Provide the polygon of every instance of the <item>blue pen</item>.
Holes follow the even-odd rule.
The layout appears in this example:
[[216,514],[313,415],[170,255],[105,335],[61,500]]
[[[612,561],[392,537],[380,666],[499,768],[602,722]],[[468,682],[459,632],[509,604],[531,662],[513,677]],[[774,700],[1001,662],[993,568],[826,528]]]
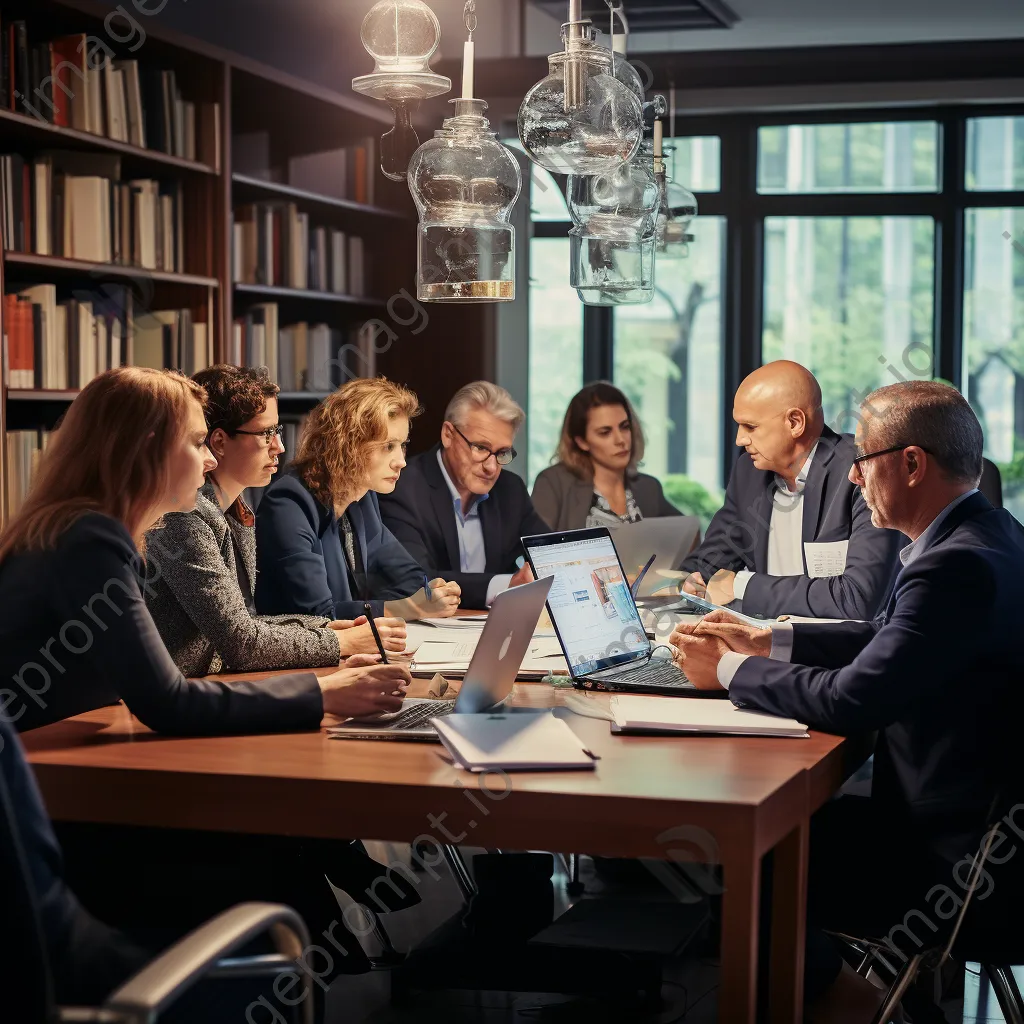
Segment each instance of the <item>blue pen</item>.
[[430,585],[428,578],[425,573],[423,576],[423,586],[425,593],[427,602],[432,602],[432,593]]

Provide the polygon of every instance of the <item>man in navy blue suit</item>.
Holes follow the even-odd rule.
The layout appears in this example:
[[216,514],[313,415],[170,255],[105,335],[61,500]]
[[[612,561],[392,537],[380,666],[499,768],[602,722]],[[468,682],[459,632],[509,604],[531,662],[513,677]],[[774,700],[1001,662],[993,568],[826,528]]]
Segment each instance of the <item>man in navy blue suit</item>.
[[[874,622],[773,624],[771,629],[749,629],[724,612],[676,630],[671,641],[689,678],[702,689],[725,687],[735,705],[793,718],[838,736],[878,732],[871,798],[844,797],[825,806],[812,823],[809,904],[810,923],[848,934],[887,937],[900,956],[940,942],[964,902],[972,859],[996,808],[1013,804],[1021,794],[1018,749],[1024,675],[1024,647],[1019,636],[1024,597],[1024,530],[1006,511],[994,508],[976,488],[982,472],[983,433],[974,412],[958,391],[937,382],[909,382],[881,388],[867,397],[862,408],[850,480],[860,488],[875,526],[902,531],[913,542],[900,553],[902,567],[885,610]],[[851,970],[823,934],[809,930],[806,992],[810,1020],[834,1022],[869,1020],[881,994]],[[969,914],[990,937],[1010,927],[1009,912],[1020,887],[1024,855],[1013,859],[1015,849],[992,860]]]

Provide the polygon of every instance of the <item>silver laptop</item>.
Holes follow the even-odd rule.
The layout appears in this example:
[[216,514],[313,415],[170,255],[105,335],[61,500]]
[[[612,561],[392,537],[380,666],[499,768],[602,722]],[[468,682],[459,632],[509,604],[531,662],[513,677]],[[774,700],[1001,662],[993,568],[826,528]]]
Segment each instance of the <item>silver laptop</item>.
[[678,600],[676,592],[664,587],[665,580],[657,574],[659,569],[677,570],[692,549],[700,528],[700,520],[693,516],[667,516],[645,519],[618,527],[610,532],[621,563],[630,577],[635,576],[654,554],[655,560],[636,595],[639,600],[665,595],[666,600]]
[[536,578],[555,577],[548,599],[548,609],[575,687],[582,689],[601,689],[625,692],[701,697],[725,695],[725,691],[703,691],[695,687],[669,657],[654,657],[654,644],[649,640],[608,529],[602,527],[521,538]]
[[332,736],[374,739],[438,740],[437,733],[428,719],[454,713],[480,713],[500,708],[512,693],[518,673],[529,648],[553,581],[550,577],[509,589],[495,598],[455,701],[408,698],[399,712],[381,716],[371,721],[347,724],[329,730]]

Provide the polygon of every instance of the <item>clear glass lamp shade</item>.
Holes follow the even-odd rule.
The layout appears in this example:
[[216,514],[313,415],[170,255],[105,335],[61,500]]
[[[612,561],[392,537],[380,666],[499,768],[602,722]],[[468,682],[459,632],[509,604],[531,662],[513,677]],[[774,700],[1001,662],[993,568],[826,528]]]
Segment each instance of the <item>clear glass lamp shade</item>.
[[686,258],[689,254],[689,242],[693,241],[693,236],[690,232],[691,225],[698,212],[697,200],[691,191],[683,186],[671,181],[664,172],[657,173],[660,195],[657,228],[657,252],[667,258]]
[[480,99],[453,99],[456,113],[444,121],[443,127],[417,150],[409,164],[408,183],[419,214],[417,297],[422,301],[508,301],[515,298],[515,232],[508,219],[523,186],[519,162],[497,139],[483,113],[488,105]]
[[431,72],[428,62],[438,48],[440,37],[440,26],[436,16],[423,0],[381,0],[372,7],[363,20],[361,31],[361,42],[375,62],[374,73],[352,79],[353,91],[384,101],[401,100],[421,100],[443,94],[451,90],[451,79]]
[[567,200],[573,223],[570,233],[570,282],[584,303],[592,305],[636,304],[651,301],[654,293],[654,270],[660,193],[650,157],[642,155],[604,176],[570,176],[567,188]]
[[565,49],[549,57],[549,74],[528,92],[520,108],[518,119],[519,138],[533,160],[553,173],[591,175],[608,172],[637,153],[642,140],[643,124],[641,105],[642,85],[634,69],[607,49],[593,42],[593,27],[585,21],[562,26]]

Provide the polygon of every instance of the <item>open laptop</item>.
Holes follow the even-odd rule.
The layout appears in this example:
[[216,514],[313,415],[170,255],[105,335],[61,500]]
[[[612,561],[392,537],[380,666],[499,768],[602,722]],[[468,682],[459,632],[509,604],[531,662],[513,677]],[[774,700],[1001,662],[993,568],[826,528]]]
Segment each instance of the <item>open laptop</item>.
[[700,520],[694,516],[667,516],[649,518],[615,528],[610,534],[620,561],[629,576],[634,576],[653,554],[656,560],[637,593],[638,600],[664,596],[664,600],[677,600],[675,593],[669,594],[663,586],[665,581],[658,576],[657,570],[676,570],[692,549],[700,528]]
[[509,589],[495,598],[455,701],[430,699],[408,698],[400,711],[367,721],[350,723],[328,730],[332,736],[373,739],[440,740],[428,719],[449,714],[472,714],[496,710],[511,695],[519,670],[528,651],[548,594],[554,581],[551,577]]
[[670,659],[652,657],[654,646],[647,636],[609,530],[602,527],[521,538],[535,577],[555,577],[548,599],[548,609],[574,685],[582,689],[602,689],[626,692],[702,697],[723,696],[726,691],[706,691],[696,688]]

